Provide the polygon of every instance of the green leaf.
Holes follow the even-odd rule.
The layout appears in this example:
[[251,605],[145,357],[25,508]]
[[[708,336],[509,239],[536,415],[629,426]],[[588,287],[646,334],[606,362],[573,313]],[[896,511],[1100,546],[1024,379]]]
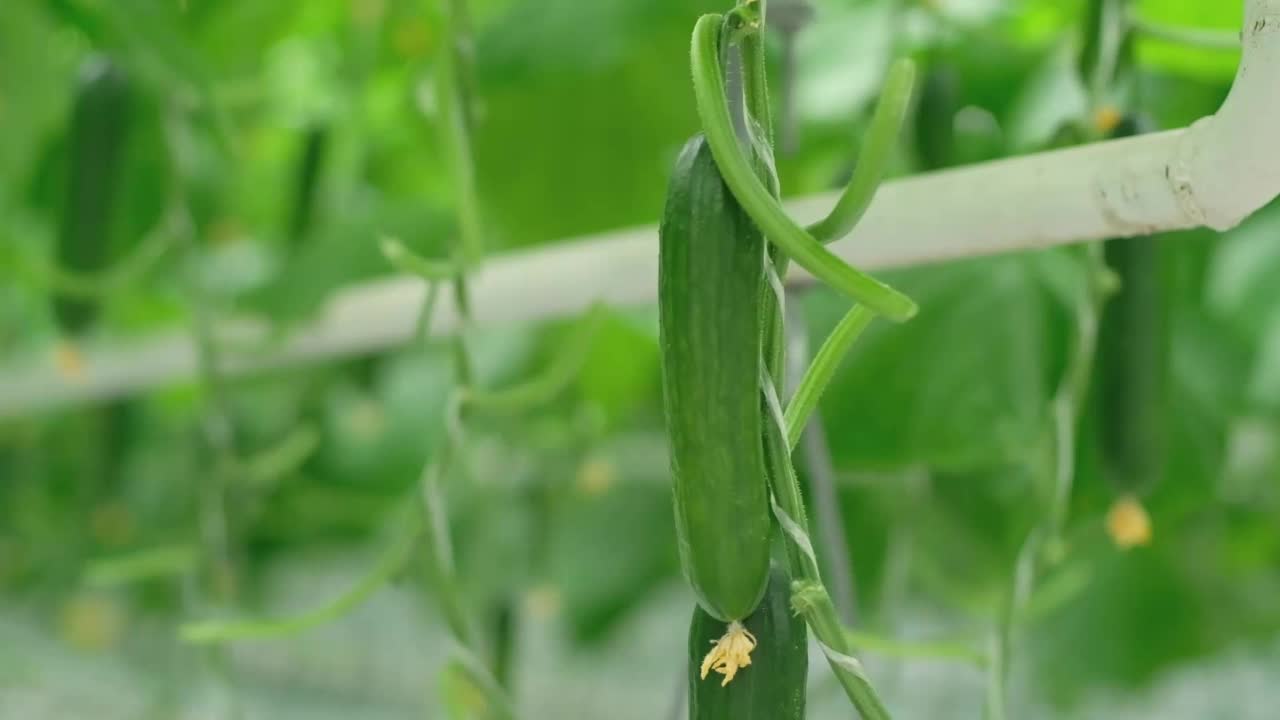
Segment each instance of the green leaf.
[[[1206,49],[1143,37],[1138,44],[1139,63],[1183,75],[1211,80],[1228,80],[1234,76],[1239,63],[1240,53]],[[1204,2],[1200,0],[1137,0],[1135,9],[1143,18],[1164,24],[1199,29],[1218,29],[1234,32],[1240,31],[1243,24],[1243,2]]]

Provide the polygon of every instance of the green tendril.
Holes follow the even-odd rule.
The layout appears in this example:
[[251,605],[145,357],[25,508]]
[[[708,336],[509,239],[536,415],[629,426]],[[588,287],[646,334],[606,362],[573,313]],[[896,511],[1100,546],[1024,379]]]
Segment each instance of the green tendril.
[[275,619],[243,619],[213,620],[184,624],[179,629],[179,636],[182,641],[193,644],[223,643],[234,640],[279,637],[294,635],[340,618],[360,605],[385,585],[406,565],[422,529],[422,517],[420,513],[410,512],[390,544],[367,574],[343,594],[320,606],[288,617]]
[[881,182],[886,167],[894,149],[910,103],[915,75],[915,67],[913,61],[903,58],[892,65],[876,108],[852,177],[835,206],[826,218],[807,227],[807,231],[819,242],[828,243],[842,238],[850,233],[865,214]]
[[709,14],[701,17],[695,26],[691,51],[694,86],[698,112],[717,164],[726,183],[744,209],[770,240],[814,276],[878,313],[898,322],[910,319],[917,311],[917,306],[910,298],[844,262],[827,250],[811,235],[791,220],[754,173],[751,162],[736,140],[727,102],[719,54],[719,41],[723,20],[723,15]]
[[874,319],[874,313],[860,305],[856,305],[844,316],[821,346],[797,387],[786,409],[785,424],[788,447],[794,448],[799,441],[805,426],[847,352]]

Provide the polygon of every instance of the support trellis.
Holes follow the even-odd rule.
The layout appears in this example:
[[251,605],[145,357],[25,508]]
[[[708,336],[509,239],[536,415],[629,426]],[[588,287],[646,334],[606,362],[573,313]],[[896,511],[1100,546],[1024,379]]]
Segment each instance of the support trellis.
[[[1280,146],[1272,141],[1274,119],[1280,116],[1280,0],[1247,0],[1241,38],[1242,60],[1230,94],[1219,111],[1183,129],[991,162],[885,183],[857,231],[831,249],[860,268],[882,269],[1204,226],[1223,231],[1234,226],[1280,194]],[[507,254],[490,260],[472,279],[471,321],[482,326],[577,314],[596,301],[624,307],[653,302],[656,285],[656,228],[649,226],[568,240],[535,250]],[[87,347],[82,378],[67,379],[48,356],[29,358],[0,372],[0,417],[128,395],[196,376],[198,352],[188,334],[179,331],[131,343]],[[424,290],[417,278],[392,278],[338,291],[314,320],[274,350],[255,353],[225,351],[219,371],[231,376],[379,351],[412,340]],[[267,326],[244,319],[222,325],[216,331],[228,347],[252,346],[269,337]],[[820,219],[836,198],[826,193],[790,201],[787,208],[800,223]],[[446,335],[458,328],[460,315],[451,298],[441,297],[432,333]],[[797,268],[788,276],[788,283],[808,282]]]

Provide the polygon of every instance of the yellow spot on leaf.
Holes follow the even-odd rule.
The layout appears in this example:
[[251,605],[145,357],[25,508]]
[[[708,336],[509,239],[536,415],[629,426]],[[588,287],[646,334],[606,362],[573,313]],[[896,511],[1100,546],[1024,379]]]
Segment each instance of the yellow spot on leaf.
[[1118,499],[1113,505],[1107,515],[1107,529],[1114,543],[1120,548],[1125,550],[1149,544],[1152,538],[1152,527],[1150,518],[1146,510],[1136,498],[1131,495],[1127,495]]
[[733,621],[729,625],[724,635],[713,643],[713,647],[704,658],[701,665],[700,676],[705,680],[712,669],[725,677],[720,685],[725,686],[733,680],[739,670],[751,664],[750,655],[757,645],[756,638],[739,621]]

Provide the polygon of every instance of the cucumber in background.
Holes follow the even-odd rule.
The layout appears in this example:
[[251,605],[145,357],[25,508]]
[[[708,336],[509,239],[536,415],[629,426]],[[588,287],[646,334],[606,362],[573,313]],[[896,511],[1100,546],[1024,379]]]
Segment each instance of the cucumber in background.
[[[135,110],[134,91],[127,73],[107,55],[92,55],[83,62],[77,80],[76,94],[68,136],[66,192],[55,259],[61,269],[77,273],[94,273],[108,266],[112,258],[111,233],[119,203],[128,147]],[[83,333],[94,321],[99,307],[94,300],[58,295],[54,301],[55,314],[62,332],[72,335]]]
[[320,182],[328,154],[330,131],[326,125],[315,124],[307,128],[301,142],[301,151],[297,162],[294,197],[288,229],[287,240],[291,250],[296,250],[310,235],[316,214],[316,203]]
[[[1112,530],[1121,545],[1144,544],[1150,536],[1150,525],[1135,498],[1151,490],[1163,474],[1164,450],[1166,360],[1169,350],[1165,304],[1162,283],[1160,237],[1141,237],[1111,239],[1104,244],[1105,261],[1120,281],[1117,293],[1105,304],[1100,320],[1096,383],[1099,401],[1098,406],[1097,439],[1103,476],[1122,500],[1116,505],[1134,518],[1128,522],[1113,508],[1112,528],[1131,528],[1131,532]],[[1125,137],[1152,130],[1151,123],[1141,116],[1126,116],[1113,131],[1112,137]]]

